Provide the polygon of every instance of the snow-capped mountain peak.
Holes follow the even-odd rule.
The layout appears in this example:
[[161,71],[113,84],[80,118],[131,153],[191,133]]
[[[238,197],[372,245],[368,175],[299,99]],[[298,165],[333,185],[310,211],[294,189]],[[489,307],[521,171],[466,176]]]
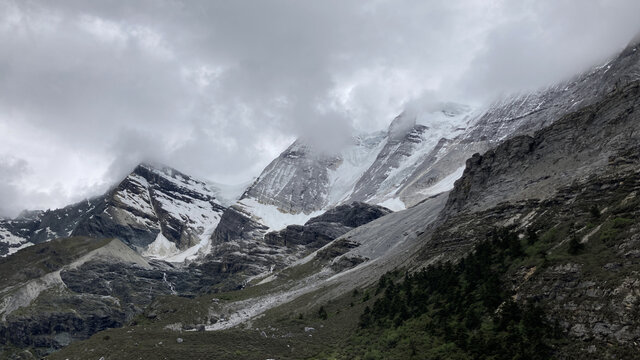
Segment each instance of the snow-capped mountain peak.
[[185,252],[185,257],[194,255],[198,249],[205,247],[225,208],[216,198],[216,191],[211,185],[169,167],[144,163],[139,165],[128,175],[104,195],[59,209],[42,212],[28,212],[14,220],[4,220],[0,222],[0,252],[7,254],[17,251],[16,249],[60,237],[73,236],[89,236],[97,238],[117,237],[138,251],[152,257],[163,258],[170,256],[179,261],[183,259],[178,255]]

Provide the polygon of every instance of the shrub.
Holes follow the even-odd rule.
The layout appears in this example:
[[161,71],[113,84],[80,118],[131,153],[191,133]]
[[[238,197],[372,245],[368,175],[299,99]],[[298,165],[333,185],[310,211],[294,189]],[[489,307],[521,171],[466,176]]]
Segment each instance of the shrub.
[[318,315],[320,319],[325,320],[328,318],[328,315],[324,307],[325,306],[321,306],[318,311]]

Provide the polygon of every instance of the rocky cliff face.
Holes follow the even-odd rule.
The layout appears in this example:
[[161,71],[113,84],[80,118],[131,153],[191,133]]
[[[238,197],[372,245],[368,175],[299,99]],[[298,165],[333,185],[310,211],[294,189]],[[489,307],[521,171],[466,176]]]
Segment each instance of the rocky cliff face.
[[507,199],[516,200],[535,198],[543,199],[554,194],[557,188],[579,180],[606,172],[627,170],[637,165],[637,156],[640,144],[640,124],[638,110],[640,103],[640,88],[637,82],[616,90],[600,101],[564,117],[531,136],[525,135],[519,136],[505,142],[482,155],[477,154],[469,159],[462,178],[457,182],[449,198],[449,211],[470,211],[484,209]]
[[[0,337],[2,346],[32,347],[45,352],[66,345],[73,339],[86,338],[92,334],[105,328],[121,325],[133,315],[131,302],[121,303],[113,294],[77,293],[69,289],[62,276],[66,271],[73,271],[88,264],[105,261],[124,268],[150,268],[149,264],[132,250],[118,240],[98,240],[86,238],[71,238],[39,244],[24,250],[0,263],[0,273],[2,285],[0,292],[0,314],[2,318],[0,325]],[[84,272],[82,278],[85,282],[91,278],[91,272]]]
[[[167,167],[157,168],[147,165],[140,165],[108,194],[98,210],[79,224],[72,234],[96,237],[117,237],[143,251],[148,248],[150,244],[159,239],[158,234],[162,234],[164,238],[174,245],[177,250],[184,250],[198,244],[203,240],[199,237],[205,233],[210,234],[217,224],[224,209],[216,200],[213,191],[208,188],[207,184]],[[151,251],[149,255],[159,255]]]
[[[175,295],[192,296],[203,293],[220,281],[220,276],[208,276],[206,267],[181,268],[162,261],[148,260],[117,239],[97,239],[81,237],[74,237],[54,240],[30,247],[0,262],[0,352],[14,348],[31,348],[38,358],[75,341],[86,339],[97,332],[131,323],[153,301],[163,295]],[[147,318],[153,318],[153,314],[147,314]]]
[[303,225],[291,225],[282,230],[274,232],[267,233],[264,239],[267,244],[294,248],[299,246],[305,251],[301,253],[304,254],[320,248],[335,239],[353,229],[368,223],[376,219],[391,213],[389,209],[379,206],[371,205],[364,203],[355,202],[350,204],[338,206],[329,210],[321,215],[310,219]]

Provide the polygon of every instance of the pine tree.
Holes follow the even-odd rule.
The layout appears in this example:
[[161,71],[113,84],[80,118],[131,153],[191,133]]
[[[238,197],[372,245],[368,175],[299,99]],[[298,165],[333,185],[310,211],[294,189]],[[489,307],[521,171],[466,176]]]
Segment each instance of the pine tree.
[[535,243],[539,240],[539,238],[534,228],[533,227],[529,227],[528,229],[527,227],[527,243],[531,245]]

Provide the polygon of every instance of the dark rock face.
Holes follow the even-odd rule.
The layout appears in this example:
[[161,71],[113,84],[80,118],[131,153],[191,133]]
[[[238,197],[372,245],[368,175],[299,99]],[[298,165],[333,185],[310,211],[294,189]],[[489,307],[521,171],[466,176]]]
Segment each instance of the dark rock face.
[[236,206],[231,206],[224,212],[218,225],[212,235],[211,239],[213,245],[222,244],[233,240],[240,239],[246,240],[254,238],[264,233],[269,228],[254,220],[240,208]]
[[67,345],[73,341],[86,339],[97,332],[108,328],[119,327],[125,324],[127,320],[127,316],[113,300],[107,300],[99,296],[86,295],[82,297],[72,296],[64,296],[40,301],[43,308],[35,307],[32,312],[7,316],[6,322],[0,325],[0,342],[5,345],[9,344],[24,348],[33,347],[40,356]]
[[360,244],[356,242],[351,241],[348,239],[340,239],[332,244],[329,248],[323,249],[317,253],[317,260],[330,261],[346,253],[350,250],[360,246]]
[[[86,236],[99,238],[112,237],[116,236],[132,246],[141,249],[153,242],[159,232],[159,228],[152,223],[157,220],[147,215],[143,215],[147,223],[127,223],[116,218],[110,213],[115,211],[113,202],[106,196],[103,201],[96,209],[96,213],[80,222],[71,235],[78,236]],[[132,215],[139,216],[137,211],[132,211]]]
[[166,295],[174,293],[168,280],[163,276],[164,272],[157,270],[146,270],[122,263],[91,261],[74,270],[62,271],[61,276],[65,288],[52,288],[41,293],[29,306],[20,309],[6,316],[5,321],[0,324],[0,348],[7,345],[34,348],[38,354],[43,355],[67,345],[71,342],[88,338],[95,333],[106,329],[125,325],[158,295]]
[[216,278],[224,289],[233,289],[241,285],[246,277],[261,274],[285,267],[351,230],[392,212],[384,207],[357,202],[352,204],[339,206],[309,220],[303,225],[290,225],[281,230],[267,233],[268,228],[254,220],[238,206],[231,206],[225,212],[211,239],[211,251],[201,263],[193,266],[203,274]]
[[391,213],[391,210],[381,206],[368,204],[361,202],[352,202],[354,203],[337,206],[316,217],[309,219],[305,225],[310,225],[316,223],[336,223],[353,228],[363,225],[387,214]]
[[[4,347],[34,348],[39,357],[67,345],[73,341],[85,339],[102,330],[127,324],[155,299],[163,295],[173,295],[192,296],[206,292],[222,279],[218,276],[211,276],[207,273],[218,273],[222,270],[210,271],[213,264],[193,265],[184,269],[161,261],[151,261],[149,266],[140,256],[117,240],[98,240],[86,238],[58,239],[31,247],[0,262],[0,303],[10,298],[21,298],[24,293],[14,291],[21,286],[29,286],[39,292],[36,298],[22,301],[22,306],[12,310],[1,308],[0,313],[4,319],[0,324],[0,353]],[[77,260],[91,255],[91,259],[78,266],[69,266]],[[41,279],[56,279],[55,272],[59,273],[59,281],[48,282]],[[144,266],[126,260],[137,258]],[[39,262],[32,260],[35,254],[40,256]],[[96,255],[105,248],[109,250],[101,252],[111,255]],[[118,242],[120,247],[114,246],[113,242]]]
[[264,238],[265,243],[271,245],[290,247],[302,246],[310,250],[319,248],[352,229],[351,227],[345,226],[338,223],[330,223],[323,222],[319,223],[314,223],[306,225],[291,225],[280,231],[267,233]]

